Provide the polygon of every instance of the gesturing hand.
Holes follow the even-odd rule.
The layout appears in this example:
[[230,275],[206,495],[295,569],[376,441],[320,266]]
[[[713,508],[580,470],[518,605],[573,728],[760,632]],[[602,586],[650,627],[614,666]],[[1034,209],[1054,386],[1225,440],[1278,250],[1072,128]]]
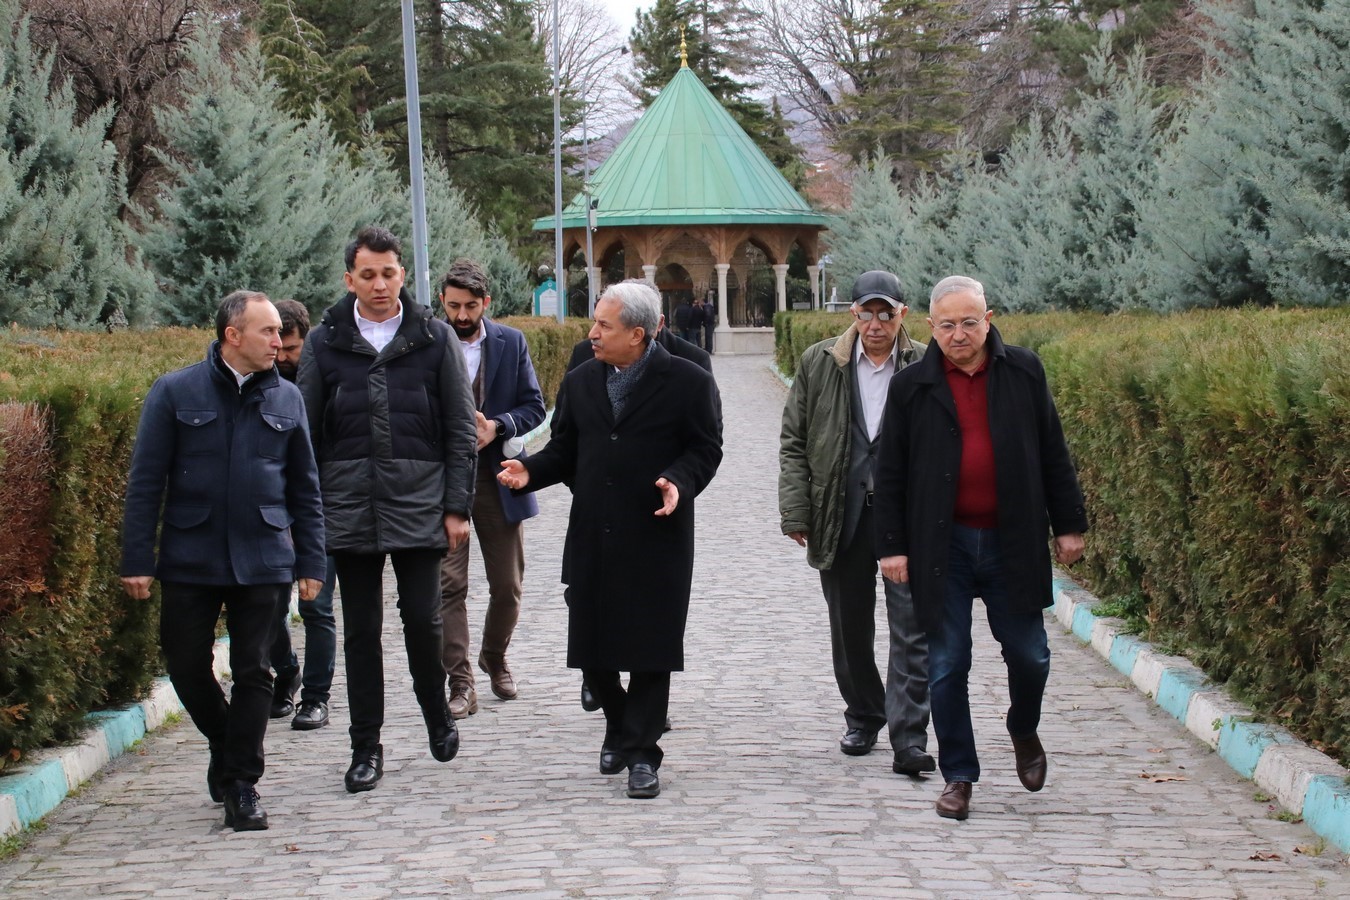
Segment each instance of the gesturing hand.
[[656,480],[655,484],[661,492],[663,502],[663,506],[654,513],[658,516],[667,516],[674,512],[679,502],[679,491],[677,486],[662,476]]
[[517,459],[506,459],[501,464],[501,470],[497,475],[498,482],[509,489],[516,490],[525,488],[529,482],[529,473],[522,462]]

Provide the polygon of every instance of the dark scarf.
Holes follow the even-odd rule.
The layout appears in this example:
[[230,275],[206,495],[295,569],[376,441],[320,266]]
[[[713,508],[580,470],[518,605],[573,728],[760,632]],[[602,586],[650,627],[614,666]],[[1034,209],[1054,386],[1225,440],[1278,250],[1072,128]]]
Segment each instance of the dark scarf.
[[643,355],[631,365],[624,369],[610,368],[606,382],[607,391],[615,417],[620,415],[628,397],[645,371],[656,346],[656,340],[649,341]]

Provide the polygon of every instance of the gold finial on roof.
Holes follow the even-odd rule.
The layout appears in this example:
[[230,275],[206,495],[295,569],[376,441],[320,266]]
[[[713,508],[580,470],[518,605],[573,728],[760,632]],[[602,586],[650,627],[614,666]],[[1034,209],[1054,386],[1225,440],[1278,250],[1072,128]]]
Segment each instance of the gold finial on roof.
[[687,48],[685,40],[685,28],[682,24],[680,27],[681,40],[680,45],[680,50],[681,68],[688,68],[687,52]]

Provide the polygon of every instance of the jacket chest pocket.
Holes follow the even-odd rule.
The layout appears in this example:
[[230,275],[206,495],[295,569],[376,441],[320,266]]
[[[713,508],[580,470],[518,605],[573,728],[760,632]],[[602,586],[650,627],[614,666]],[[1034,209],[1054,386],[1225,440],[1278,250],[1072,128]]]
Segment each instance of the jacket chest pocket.
[[292,437],[294,429],[299,426],[298,419],[263,411],[261,415],[263,422],[259,439],[259,453],[266,458],[285,459],[288,444]]
[[178,449],[180,453],[187,455],[202,455],[218,452],[222,442],[222,433],[216,410],[205,409],[201,410],[181,409],[176,412]]

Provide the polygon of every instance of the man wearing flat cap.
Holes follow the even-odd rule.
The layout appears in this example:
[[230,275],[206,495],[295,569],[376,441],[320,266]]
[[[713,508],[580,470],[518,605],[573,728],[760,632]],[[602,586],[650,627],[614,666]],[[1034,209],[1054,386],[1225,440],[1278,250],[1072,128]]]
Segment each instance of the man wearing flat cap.
[[920,360],[926,346],[912,342],[901,322],[907,312],[898,278],[885,271],[868,271],[854,280],[850,312],[855,320],[844,333],[811,346],[803,354],[784,408],[780,446],[779,506],[782,532],[807,549],[807,563],[819,571],[829,617],[834,672],[845,706],[846,730],[839,744],[843,754],[861,756],[871,752],[882,726],[888,726],[895,773],[911,775],[934,771],[936,763],[926,751],[928,716],[926,639],[915,618],[908,584],[883,580],[889,628],[889,667],[884,686],[874,656],[875,611],[878,583],[878,559],[874,549],[872,506],[875,466],[887,393],[892,374]]

